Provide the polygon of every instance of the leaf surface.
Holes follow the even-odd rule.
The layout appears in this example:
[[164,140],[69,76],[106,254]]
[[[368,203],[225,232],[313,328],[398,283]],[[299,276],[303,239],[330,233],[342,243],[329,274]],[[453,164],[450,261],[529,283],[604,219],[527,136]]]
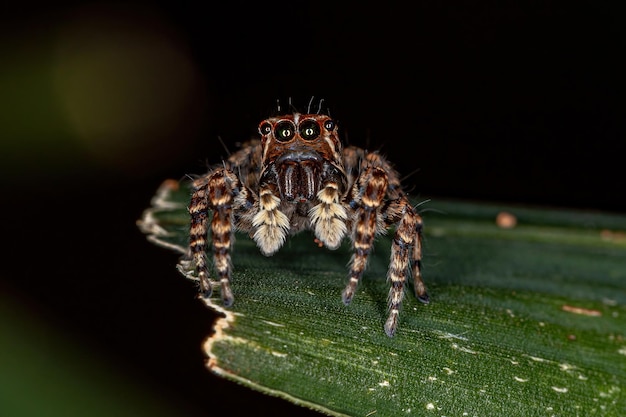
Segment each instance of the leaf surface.
[[[396,337],[388,338],[383,331],[388,285],[385,278],[390,252],[390,238],[380,237],[352,305],[344,307],[340,297],[347,280],[347,263],[351,254],[348,243],[333,252],[317,246],[308,232],[292,237],[274,257],[263,257],[248,236],[238,235],[233,253],[235,305],[227,311],[220,306],[218,290],[206,305],[223,314],[204,345],[210,371],[255,389],[331,415],[374,416],[426,415],[465,416],[506,415],[525,416],[626,415],[626,216],[608,214],[469,203],[456,201],[433,201],[421,207],[425,221],[424,278],[432,300],[428,306],[418,302],[411,290],[407,291]],[[153,243],[184,253],[187,243],[189,188],[169,180],[163,185],[138,224]],[[512,228],[499,227],[494,220],[503,210],[514,214],[517,224]],[[189,278],[195,278],[184,261],[178,268]]]

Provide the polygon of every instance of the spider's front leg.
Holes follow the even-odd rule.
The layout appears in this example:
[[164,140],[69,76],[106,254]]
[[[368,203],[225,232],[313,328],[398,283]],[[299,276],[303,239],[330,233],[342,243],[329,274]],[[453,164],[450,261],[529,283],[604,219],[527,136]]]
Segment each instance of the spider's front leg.
[[352,237],[354,253],[351,261],[349,282],[343,293],[343,301],[346,305],[351,302],[359,282],[367,265],[368,257],[372,249],[375,237],[379,229],[379,209],[385,196],[388,185],[387,175],[383,169],[378,167],[369,167],[357,180],[352,191],[352,199],[349,204],[356,207],[352,225]]
[[233,304],[234,298],[230,285],[231,271],[231,251],[234,233],[234,219],[233,210],[246,203],[251,194],[247,188],[242,187],[239,180],[233,172],[222,167],[193,182],[194,192],[191,199],[189,210],[191,216],[190,237],[190,250],[200,283],[200,289],[203,296],[208,298],[212,292],[212,281],[209,276],[206,254],[207,247],[208,219],[208,209],[212,210],[213,214],[210,225],[212,237],[212,245],[214,265],[221,288],[221,296],[223,304],[228,307]]

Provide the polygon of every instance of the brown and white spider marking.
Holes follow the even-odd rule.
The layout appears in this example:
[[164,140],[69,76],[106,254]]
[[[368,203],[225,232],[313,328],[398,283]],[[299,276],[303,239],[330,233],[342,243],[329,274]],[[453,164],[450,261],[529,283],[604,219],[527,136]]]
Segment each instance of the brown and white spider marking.
[[[212,283],[207,264],[207,234],[210,226],[214,266],[220,283],[222,303],[228,307],[235,301],[230,285],[232,271],[231,254],[234,230],[248,232],[264,255],[270,256],[280,249],[289,235],[311,229],[319,243],[336,250],[344,238],[349,237],[354,251],[350,264],[349,281],[343,293],[343,302],[349,305],[365,269],[376,236],[395,225],[387,277],[391,285],[388,302],[389,315],[384,327],[388,337],[396,332],[407,274],[412,274],[416,296],[425,304],[429,300],[421,275],[421,237],[422,221],[402,189],[398,174],[382,155],[352,146],[343,148],[338,136],[336,123],[327,115],[294,113],[270,118],[259,124],[260,140],[251,140],[221,164],[193,182],[194,190],[189,209],[191,215],[190,238],[190,251],[204,297],[211,294]],[[209,226],[209,209],[213,214]]]

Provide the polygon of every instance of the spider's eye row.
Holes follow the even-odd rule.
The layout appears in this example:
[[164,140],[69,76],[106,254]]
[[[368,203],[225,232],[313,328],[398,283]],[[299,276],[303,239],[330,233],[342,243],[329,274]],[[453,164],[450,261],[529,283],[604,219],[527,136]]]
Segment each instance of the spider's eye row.
[[301,123],[299,127],[300,134],[304,140],[312,140],[318,137],[320,133],[320,128],[317,122],[313,120],[306,120]]
[[[320,125],[316,120],[311,119],[307,120],[303,120],[297,127],[291,120],[284,120],[280,121],[273,126],[270,122],[267,121],[262,123],[259,127],[259,133],[264,136],[269,135],[273,130],[275,138],[280,142],[286,142],[292,140],[297,132],[304,140],[311,141],[320,136],[322,127]],[[333,130],[335,126],[334,120],[325,120],[323,127],[327,130]]]
[[295,127],[292,122],[288,121],[282,121],[277,124],[275,128],[275,135],[277,140],[282,142],[291,140],[295,134]]
[[272,128],[271,124],[267,122],[262,123],[259,128],[259,133],[264,136],[269,134],[271,132]]

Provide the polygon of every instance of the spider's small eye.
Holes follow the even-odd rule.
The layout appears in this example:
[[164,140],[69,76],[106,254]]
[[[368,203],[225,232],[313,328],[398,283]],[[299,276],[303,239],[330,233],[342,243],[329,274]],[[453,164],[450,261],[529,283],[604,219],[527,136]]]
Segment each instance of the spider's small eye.
[[325,129],[329,130],[329,131],[333,130],[335,126],[335,122],[332,120],[327,120],[324,124]]
[[313,120],[306,120],[301,123],[299,127],[300,134],[304,140],[312,140],[318,137],[320,133],[320,128],[317,122]]
[[282,142],[291,140],[295,134],[295,127],[292,122],[288,121],[282,121],[276,125],[275,130],[275,135],[277,140]]
[[270,133],[272,128],[270,123],[266,122],[262,124],[261,124],[259,128],[259,133],[264,136]]

